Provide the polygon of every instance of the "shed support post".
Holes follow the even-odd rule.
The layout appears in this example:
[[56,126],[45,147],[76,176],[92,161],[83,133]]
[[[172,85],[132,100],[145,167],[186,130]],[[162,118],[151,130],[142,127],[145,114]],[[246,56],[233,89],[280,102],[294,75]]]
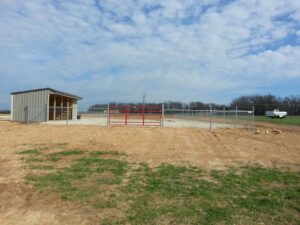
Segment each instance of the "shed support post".
[[54,95],[54,103],[53,116],[53,120],[56,120],[56,95]]
[[69,116],[69,99],[67,99],[67,124],[68,126]]
[[63,98],[61,95],[61,104],[60,109],[61,107],[60,112],[60,120],[63,120]]

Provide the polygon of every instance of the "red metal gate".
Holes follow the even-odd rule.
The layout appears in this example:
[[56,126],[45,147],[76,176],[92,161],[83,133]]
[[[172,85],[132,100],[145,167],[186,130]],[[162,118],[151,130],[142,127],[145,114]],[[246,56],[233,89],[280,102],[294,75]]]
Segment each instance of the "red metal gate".
[[111,126],[161,126],[162,116],[162,107],[160,106],[152,106],[146,105],[148,106],[110,106],[109,108],[108,119],[108,125]]

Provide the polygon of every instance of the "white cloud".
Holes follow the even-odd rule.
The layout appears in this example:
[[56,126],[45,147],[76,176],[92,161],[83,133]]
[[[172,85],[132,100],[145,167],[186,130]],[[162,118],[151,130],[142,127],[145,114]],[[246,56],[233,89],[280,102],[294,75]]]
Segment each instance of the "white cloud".
[[[219,0],[189,0],[185,1],[175,0],[124,0],[121,5],[118,0],[90,1],[3,1],[0,6],[0,62],[1,94],[16,90],[45,86],[51,86],[81,93],[91,102],[98,100],[91,96],[98,95],[99,102],[124,98],[136,100],[136,96],[145,91],[153,93],[157,100],[177,99],[181,100],[228,101],[233,97],[233,90],[238,89],[248,90],[247,86],[260,87],[262,82],[281,82],[289,79],[300,80],[299,64],[300,49],[295,43],[299,43],[299,22],[300,4],[292,0],[243,0],[230,2],[223,6]],[[219,98],[220,93],[228,93],[226,97]],[[298,41],[288,39],[295,34]]]

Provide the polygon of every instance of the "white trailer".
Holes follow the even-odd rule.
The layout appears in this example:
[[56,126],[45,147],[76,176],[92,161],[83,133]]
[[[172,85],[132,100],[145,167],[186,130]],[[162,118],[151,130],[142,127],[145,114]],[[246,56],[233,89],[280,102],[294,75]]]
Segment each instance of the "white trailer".
[[267,117],[276,118],[285,118],[287,116],[287,112],[285,111],[280,111],[279,109],[275,109],[272,111],[266,111],[265,114]]

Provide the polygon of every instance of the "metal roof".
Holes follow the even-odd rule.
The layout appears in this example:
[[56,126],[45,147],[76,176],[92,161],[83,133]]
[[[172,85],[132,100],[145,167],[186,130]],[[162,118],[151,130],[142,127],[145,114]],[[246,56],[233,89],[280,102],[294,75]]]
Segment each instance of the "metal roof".
[[12,92],[11,95],[26,93],[39,91],[43,91],[47,90],[53,92],[57,94],[63,95],[70,98],[79,100],[83,98],[76,95],[61,91],[51,88],[47,87],[47,88],[34,89],[30,90],[16,92]]

